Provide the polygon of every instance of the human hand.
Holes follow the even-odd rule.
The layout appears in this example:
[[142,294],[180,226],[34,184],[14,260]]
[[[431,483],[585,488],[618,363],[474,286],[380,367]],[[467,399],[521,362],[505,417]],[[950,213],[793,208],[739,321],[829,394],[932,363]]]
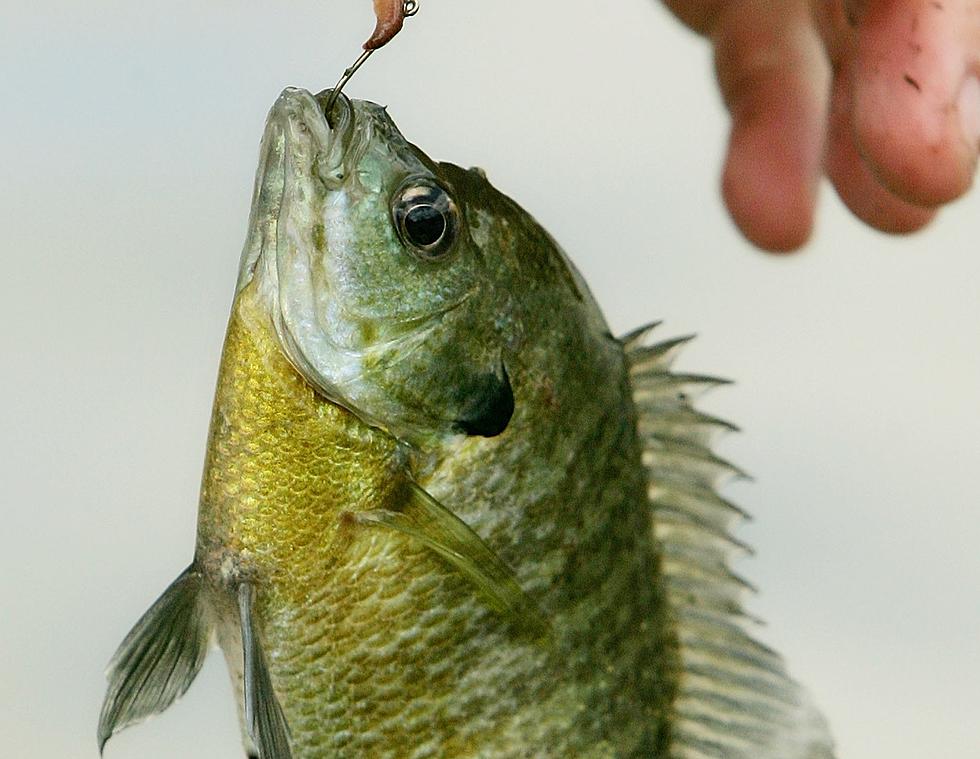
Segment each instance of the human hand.
[[712,40],[718,81],[733,123],[722,183],[725,202],[738,227],[755,245],[773,251],[788,251],[804,245],[811,231],[818,184],[825,172],[850,210],[871,226],[890,233],[908,233],[926,225],[942,205],[962,195],[972,185],[980,135],[980,0],[663,0],[670,10],[691,28]]

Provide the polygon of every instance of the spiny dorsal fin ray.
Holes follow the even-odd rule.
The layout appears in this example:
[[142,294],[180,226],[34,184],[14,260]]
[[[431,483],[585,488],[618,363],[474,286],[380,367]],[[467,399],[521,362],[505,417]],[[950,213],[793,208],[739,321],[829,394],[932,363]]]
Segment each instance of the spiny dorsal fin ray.
[[658,478],[656,469],[649,469],[651,483],[648,488],[648,495],[654,505],[666,511],[671,511],[683,516],[686,520],[716,530],[727,531],[733,521],[747,519],[743,510],[731,502],[719,496],[709,487],[681,484]]
[[694,479],[709,486],[717,486],[723,477],[745,480],[752,479],[741,468],[718,456],[706,445],[693,441],[661,434],[648,434],[642,436],[645,444],[644,463],[649,467],[657,467],[661,474],[676,478],[682,476],[686,479]]
[[736,426],[718,418],[698,411],[687,405],[687,400],[665,399],[649,399],[645,402],[634,401],[640,415],[638,422],[638,433],[642,439],[654,438],[680,440],[705,448],[711,445],[724,433],[740,431]]
[[648,346],[644,342],[653,325],[637,330],[622,339],[633,390],[644,463],[650,478],[649,492],[655,537],[662,551],[662,566],[671,613],[676,622],[681,669],[671,722],[671,742],[667,755],[674,759],[832,759],[832,744],[820,714],[810,705],[804,692],[788,675],[780,656],[753,638],[754,620],[744,612],[742,597],[752,587],[730,570],[731,558],[751,550],[729,533],[732,525],[746,517],[739,508],[717,494],[716,488],[725,475],[742,476],[742,471],[712,453],[709,447],[715,432],[737,429],[733,425],[692,408],[693,397],[727,381],[705,376],[671,372],[670,367],[679,347],[690,338],[670,340]]
[[691,402],[709,389],[730,384],[730,380],[708,375],[686,374],[673,374],[665,370],[663,373],[647,372],[640,374],[632,374],[635,401],[639,404],[655,400],[661,403],[665,400],[664,396],[672,397],[679,403]]
[[631,372],[635,374],[650,371],[657,371],[661,369],[670,367],[684,345],[694,339],[695,335],[688,335],[671,339],[651,345],[637,345],[632,353]]
[[708,565],[697,557],[690,557],[689,552],[675,551],[663,552],[663,561],[671,565],[667,569],[672,576],[685,576],[690,581],[697,581],[715,588],[724,589],[730,594],[741,597],[747,593],[757,592],[755,586],[729,569],[723,564],[712,566]]
[[521,588],[513,572],[473,530],[416,483],[410,482],[407,502],[400,511],[374,510],[356,513],[355,518],[360,522],[382,525],[395,529],[420,541],[464,575],[494,610],[510,619],[520,628],[541,639],[548,636],[549,626],[540,608]]
[[253,615],[254,590],[250,584],[242,583],[238,589],[238,602],[241,626],[243,655],[245,724],[249,737],[258,750],[259,759],[291,759],[288,727],[280,704],[274,691],[265,655],[254,624]]
[[700,550],[712,556],[752,555],[753,549],[743,542],[735,538],[726,530],[718,527],[692,513],[659,503],[651,503],[656,509],[656,524],[654,530],[656,537],[663,542],[679,542]]
[[202,666],[209,647],[212,627],[201,598],[202,576],[192,567],[181,574],[139,620],[116,651],[107,670],[109,685],[99,720],[98,741],[100,752],[113,734],[152,715],[162,712],[187,691]]
[[636,349],[643,345],[647,337],[651,332],[662,324],[662,321],[657,320],[638,327],[619,338],[618,339],[627,353],[631,353]]

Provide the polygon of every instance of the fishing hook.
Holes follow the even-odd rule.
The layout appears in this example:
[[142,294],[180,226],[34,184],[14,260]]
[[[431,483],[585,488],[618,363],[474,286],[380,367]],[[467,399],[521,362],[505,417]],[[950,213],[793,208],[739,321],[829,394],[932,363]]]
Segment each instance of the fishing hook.
[[[333,108],[343,88],[356,72],[367,60],[373,54],[377,48],[368,48],[363,51],[350,67],[345,69],[342,75],[331,92],[324,107],[324,111],[329,127],[333,128],[331,116]],[[418,0],[404,0],[402,4],[402,14],[405,19],[417,14],[420,6]]]
[[332,114],[333,108],[343,88],[365,61],[374,53],[374,49],[365,49],[352,65],[345,70],[330,94],[324,107],[324,112],[329,128],[333,128]]

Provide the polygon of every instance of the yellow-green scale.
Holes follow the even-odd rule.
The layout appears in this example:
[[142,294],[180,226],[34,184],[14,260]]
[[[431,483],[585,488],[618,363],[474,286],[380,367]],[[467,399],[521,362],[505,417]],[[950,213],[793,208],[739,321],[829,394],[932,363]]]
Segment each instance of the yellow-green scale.
[[[234,584],[245,579],[255,586],[255,619],[276,692],[290,728],[294,759],[391,756],[422,757],[525,756],[529,746],[548,747],[555,755],[608,756],[612,749],[607,739],[633,744],[637,740],[602,726],[617,713],[647,712],[654,693],[635,694],[637,703],[612,708],[609,680],[612,652],[582,650],[574,609],[580,608],[594,582],[553,596],[573,603],[569,609],[554,608],[564,644],[552,650],[522,637],[485,606],[468,582],[421,543],[385,527],[362,524],[350,515],[367,509],[401,509],[407,474],[406,456],[395,439],[318,395],[283,356],[265,305],[250,285],[236,298],[223,353],[202,490],[197,561],[211,583],[219,624],[219,638],[236,668]],[[622,589],[635,603],[626,605],[648,620],[656,601],[646,589],[654,570],[638,557],[615,566],[634,567]],[[515,525],[498,543],[518,545],[536,530],[536,523]],[[621,420],[607,426],[612,450],[620,449]],[[621,666],[637,674],[635,645],[630,645]],[[605,485],[601,492],[629,504],[635,497]],[[637,531],[631,528],[621,551],[634,552]],[[480,468],[465,453],[457,457],[473,472]],[[658,644],[645,636],[629,639],[641,647]],[[655,720],[651,713],[634,724],[634,732]],[[609,465],[633,461],[621,451]],[[499,493],[494,499],[507,504],[515,496]],[[608,512],[600,497],[594,516]],[[629,512],[645,525],[643,512]],[[592,663],[579,672],[572,663]],[[616,529],[617,519],[602,530]],[[579,723],[590,713],[589,726]]]
[[215,557],[236,562],[236,570],[254,577],[262,588],[268,585],[294,603],[305,603],[324,582],[344,512],[390,507],[400,483],[397,444],[390,436],[368,426],[349,412],[317,395],[282,354],[270,321],[254,287],[248,286],[236,298],[226,337],[212,417],[199,514],[199,558],[214,564]]
[[[295,757],[371,756],[373,745],[408,749],[420,731],[445,738],[455,732],[453,724],[431,713],[434,705],[449,700],[457,684],[459,643],[474,634],[474,620],[486,620],[486,613],[468,585],[420,543],[387,528],[357,524],[350,514],[369,509],[398,509],[405,482],[405,461],[394,439],[316,394],[283,356],[258,295],[248,286],[236,298],[222,357],[202,489],[197,559],[228,610],[235,581],[248,580],[256,587],[256,619],[277,693],[289,723]],[[235,621],[232,613],[219,613],[227,625]],[[469,754],[468,739],[457,749]]]

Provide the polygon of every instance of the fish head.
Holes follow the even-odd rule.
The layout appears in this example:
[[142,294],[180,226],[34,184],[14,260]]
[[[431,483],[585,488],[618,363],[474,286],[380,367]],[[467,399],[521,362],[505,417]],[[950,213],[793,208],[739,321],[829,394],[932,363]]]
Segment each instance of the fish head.
[[248,235],[241,262],[238,289],[254,288],[286,358],[320,395],[400,439],[419,444],[439,436],[464,435],[494,436],[506,430],[514,409],[514,397],[507,369],[507,354],[519,339],[516,299],[506,288],[496,287],[483,247],[476,244],[454,178],[460,170],[437,164],[403,138],[381,105],[338,96],[330,107],[330,90],[316,95],[292,87],[281,94],[269,113],[261,148]]

